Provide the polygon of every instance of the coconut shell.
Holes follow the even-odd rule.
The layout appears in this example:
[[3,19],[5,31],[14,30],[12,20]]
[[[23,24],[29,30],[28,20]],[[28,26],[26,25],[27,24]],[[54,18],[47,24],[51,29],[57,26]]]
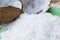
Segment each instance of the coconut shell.
[[22,10],[21,10],[18,8],[10,6],[6,7],[0,7],[0,23],[10,23],[11,22],[20,15],[21,15]]
[[52,0],[52,3],[55,3],[60,1],[60,0]]

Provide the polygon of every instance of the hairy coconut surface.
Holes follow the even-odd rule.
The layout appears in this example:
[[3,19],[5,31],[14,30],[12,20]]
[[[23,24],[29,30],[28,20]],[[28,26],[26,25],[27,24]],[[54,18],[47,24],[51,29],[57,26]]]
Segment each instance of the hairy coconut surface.
[[12,21],[21,14],[22,10],[21,10],[18,8],[13,7],[9,6],[10,7],[0,7],[0,23],[8,23]]

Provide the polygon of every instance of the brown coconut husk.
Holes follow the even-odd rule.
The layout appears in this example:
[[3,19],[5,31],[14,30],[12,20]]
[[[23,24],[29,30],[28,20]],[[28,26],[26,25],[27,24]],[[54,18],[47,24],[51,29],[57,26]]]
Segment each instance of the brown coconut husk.
[[60,1],[60,0],[52,0],[52,3],[56,3]]
[[20,15],[21,15],[22,11],[22,9],[20,10],[21,9],[14,7],[11,6],[7,7],[0,7],[0,23],[10,23],[11,22]]
[[[0,24],[3,23],[10,23],[17,19],[23,12],[23,4],[22,4],[22,8],[20,9],[21,8],[17,8],[12,6],[4,7],[0,7]],[[22,1],[20,2],[22,3]]]

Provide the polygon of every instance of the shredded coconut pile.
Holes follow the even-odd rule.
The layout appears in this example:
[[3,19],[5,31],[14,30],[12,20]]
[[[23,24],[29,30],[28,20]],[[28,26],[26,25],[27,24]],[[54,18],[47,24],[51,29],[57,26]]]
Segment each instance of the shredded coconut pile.
[[50,13],[38,14],[33,15],[33,14],[30,15],[26,13],[23,14],[15,21],[7,26],[8,28],[8,30],[7,31],[3,31],[1,34],[0,32],[1,40],[60,40],[60,18],[56,16],[51,15]]

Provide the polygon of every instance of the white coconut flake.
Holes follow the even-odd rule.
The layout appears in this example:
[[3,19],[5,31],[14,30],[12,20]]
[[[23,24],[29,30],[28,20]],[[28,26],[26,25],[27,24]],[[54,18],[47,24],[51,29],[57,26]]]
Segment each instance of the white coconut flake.
[[1,37],[1,40],[60,40],[60,18],[56,16],[51,15],[50,13],[38,14],[33,15],[33,14],[30,15],[26,13],[25,13],[21,15],[18,19],[7,26],[8,28],[8,30],[6,31],[2,31],[4,32],[0,33]]

